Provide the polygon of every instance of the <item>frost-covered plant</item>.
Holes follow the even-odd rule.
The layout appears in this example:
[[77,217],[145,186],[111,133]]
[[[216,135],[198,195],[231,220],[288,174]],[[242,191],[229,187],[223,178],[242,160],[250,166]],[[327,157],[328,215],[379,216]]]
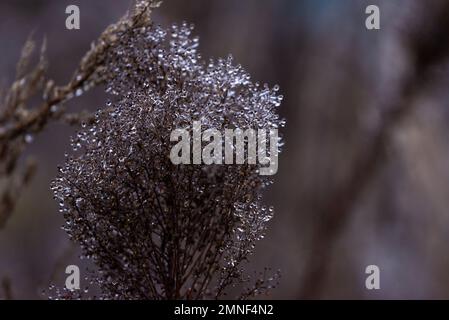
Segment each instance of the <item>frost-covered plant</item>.
[[108,108],[98,111],[93,126],[85,125],[73,140],[74,154],[67,159],[52,187],[66,221],[65,228],[72,240],[80,244],[85,256],[92,259],[98,268],[96,276],[104,299],[188,299],[221,298],[232,286],[245,285],[238,297],[247,298],[265,291],[277,280],[278,275],[256,278],[253,285],[246,285],[250,280],[243,267],[258,241],[264,236],[266,225],[273,215],[273,210],[261,204],[261,190],[272,182],[270,177],[258,175],[259,165],[173,165],[169,158],[171,146],[170,134],[173,129],[189,127],[193,121],[200,120],[204,129],[245,128],[277,128],[283,124],[276,111],[282,99],[277,93],[278,89],[252,83],[248,74],[230,58],[205,63],[197,51],[198,39],[191,36],[192,28],[186,24],[166,30],[153,24],[119,33],[117,42],[107,53],[102,77],[107,81],[107,91],[115,97],[113,102],[108,102]]

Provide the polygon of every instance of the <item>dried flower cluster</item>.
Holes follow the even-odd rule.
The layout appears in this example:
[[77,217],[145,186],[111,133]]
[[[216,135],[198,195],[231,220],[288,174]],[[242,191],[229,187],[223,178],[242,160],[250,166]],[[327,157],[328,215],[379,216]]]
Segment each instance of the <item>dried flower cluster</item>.
[[81,245],[85,255],[93,260],[98,268],[97,279],[104,299],[190,299],[219,298],[235,285],[245,285],[239,297],[246,298],[259,294],[270,288],[279,275],[261,277],[251,286],[247,286],[249,278],[244,271],[243,264],[253,252],[256,242],[264,236],[266,225],[273,215],[273,209],[262,206],[260,191],[271,183],[271,179],[258,174],[259,165],[173,165],[169,158],[171,146],[170,134],[173,129],[189,127],[194,120],[201,120],[203,128],[277,128],[284,124],[275,111],[283,98],[277,94],[278,89],[252,83],[248,74],[230,58],[205,63],[197,51],[198,39],[191,36],[192,28],[186,24],[172,26],[169,30],[151,24],[117,33],[117,42],[107,51],[101,76],[107,81],[107,91],[115,96],[114,102],[108,102],[108,108],[98,111],[93,125],[86,124],[73,140],[74,155],[68,157],[52,187],[66,221],[65,229],[73,240]]

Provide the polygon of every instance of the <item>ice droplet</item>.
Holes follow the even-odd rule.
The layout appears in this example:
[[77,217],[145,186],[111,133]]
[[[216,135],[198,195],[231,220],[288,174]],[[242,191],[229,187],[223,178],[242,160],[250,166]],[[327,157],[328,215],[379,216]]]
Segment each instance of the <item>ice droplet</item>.
[[31,134],[26,134],[24,137],[25,142],[28,143],[28,144],[33,142],[34,138]]
[[75,93],[76,97],[78,97],[82,95],[83,94],[83,90],[80,88],[78,88]]

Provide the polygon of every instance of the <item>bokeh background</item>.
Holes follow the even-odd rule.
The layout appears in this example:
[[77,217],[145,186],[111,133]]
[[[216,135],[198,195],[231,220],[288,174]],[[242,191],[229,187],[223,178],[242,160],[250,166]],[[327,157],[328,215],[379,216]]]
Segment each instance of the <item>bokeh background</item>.
[[[317,298],[330,299],[370,299],[449,298],[449,129],[448,98],[449,74],[447,64],[442,63],[433,77],[419,86],[407,101],[407,113],[391,128],[383,141],[383,156],[371,159],[374,164],[353,178],[359,159],[370,152],[372,141],[383,127],[385,112],[402,99],[398,88],[412,66],[403,39],[429,17],[433,1],[404,0],[389,1],[341,0],[166,0],[154,14],[154,21],[165,26],[185,21],[194,23],[200,39],[200,50],[204,57],[222,57],[232,53],[236,61],[244,66],[254,80],[271,85],[279,84],[285,98],[279,112],[288,122],[282,133],[286,141],[274,183],[265,194],[265,203],[275,206],[276,213],[265,239],[260,242],[249,269],[262,269],[265,265],[282,271],[281,283],[268,298],[281,299]],[[64,284],[64,267],[69,264],[85,265],[78,257],[78,248],[70,243],[61,228],[63,223],[49,186],[70,147],[69,138],[77,129],[55,122],[34,139],[25,156],[33,156],[39,162],[37,175],[23,193],[7,224],[0,232],[0,298],[43,299],[42,291],[51,283]],[[0,0],[0,80],[7,84],[14,80],[15,68],[23,44],[32,32],[37,41],[47,36],[50,75],[58,84],[67,82],[92,41],[109,25],[122,16],[131,5],[130,0]],[[67,103],[69,110],[95,110],[104,105],[106,96],[101,87]],[[381,31],[368,31],[365,27],[365,7],[375,3],[381,8]],[[65,29],[65,7],[71,4],[79,5],[81,13],[81,30]],[[381,273],[381,290],[367,290],[365,268],[371,264],[379,266]],[[344,210],[338,210],[338,200],[344,197]],[[419,33],[423,40],[430,35]]]

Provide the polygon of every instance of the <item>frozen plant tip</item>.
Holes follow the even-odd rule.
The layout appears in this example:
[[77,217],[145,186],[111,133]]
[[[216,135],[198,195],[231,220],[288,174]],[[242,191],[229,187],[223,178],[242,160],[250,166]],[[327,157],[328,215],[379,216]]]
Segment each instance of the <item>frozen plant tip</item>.
[[107,92],[114,96],[114,102],[108,102],[107,108],[98,111],[93,125],[86,125],[73,139],[74,154],[67,157],[52,187],[66,221],[65,228],[71,239],[81,246],[85,256],[92,259],[97,268],[96,279],[101,290],[101,299],[217,299],[228,293],[230,288],[242,286],[237,298],[248,298],[264,292],[275,284],[279,275],[266,274],[266,270],[254,280],[247,276],[243,266],[254,250],[256,242],[264,237],[267,223],[273,216],[273,208],[261,204],[261,190],[272,182],[271,177],[259,174],[260,164],[223,165],[174,165],[170,159],[171,142],[170,134],[173,129],[189,127],[194,121],[201,121],[203,129],[250,128],[276,129],[285,125],[276,112],[282,98],[277,94],[278,89],[252,83],[248,74],[230,58],[205,63],[197,52],[198,38],[191,37],[192,27],[186,24],[172,26],[169,30],[151,24],[117,34],[117,41],[105,56],[105,66],[101,75],[107,82]]

